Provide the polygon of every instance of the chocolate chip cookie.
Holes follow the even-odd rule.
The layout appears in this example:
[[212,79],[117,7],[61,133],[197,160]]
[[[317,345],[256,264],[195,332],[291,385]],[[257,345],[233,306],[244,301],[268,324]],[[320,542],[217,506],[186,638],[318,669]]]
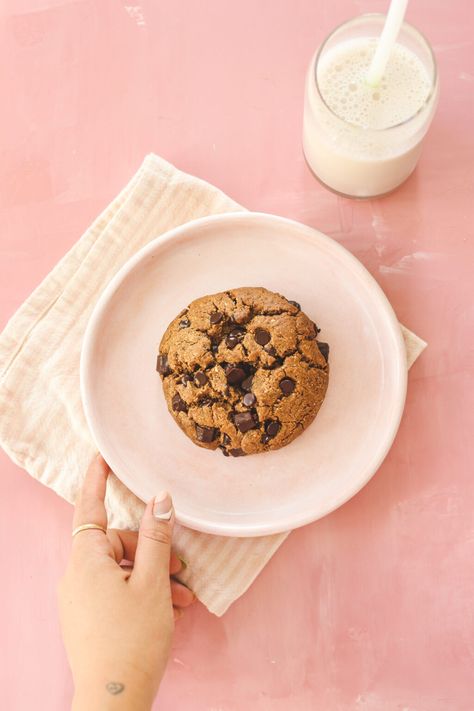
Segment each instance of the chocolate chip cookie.
[[195,300],[170,323],[161,341],[156,368],[162,379],[165,398],[170,412],[180,427],[196,445],[210,449],[220,449],[225,456],[237,457],[277,449],[289,443],[305,430],[314,419],[324,399],[328,383],[328,364],[329,346],[317,340],[319,329],[296,302],[260,287],[234,289]]

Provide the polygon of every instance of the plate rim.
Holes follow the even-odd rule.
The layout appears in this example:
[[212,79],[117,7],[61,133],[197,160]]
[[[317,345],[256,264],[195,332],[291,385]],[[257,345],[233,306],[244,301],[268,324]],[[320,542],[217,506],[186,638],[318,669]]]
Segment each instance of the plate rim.
[[[294,520],[259,524],[248,526],[221,524],[175,510],[177,523],[192,529],[209,534],[244,538],[284,533],[308,524],[326,516],[350,500],[368,483],[378,470],[390,450],[399,428],[405,405],[407,386],[406,350],[401,328],[393,307],[381,287],[365,266],[345,247],[332,238],[315,228],[293,219],[269,213],[240,210],[196,218],[164,232],[143,246],[123,264],[102,291],[91,313],[84,333],[80,357],[80,393],[86,421],[92,436],[101,452],[107,449],[96,429],[91,397],[87,387],[88,375],[92,361],[91,357],[100,322],[109,301],[131,271],[152,252],[181,236],[188,239],[193,239],[193,231],[203,225],[229,221],[270,222],[302,230],[309,237],[316,237],[327,244],[330,249],[340,253],[344,260],[348,261],[365,283],[374,291],[393,336],[396,349],[396,379],[398,387],[397,399],[394,403],[394,415],[392,425],[387,430],[384,442],[380,444],[371,460],[361,481],[336,499],[335,503],[320,515],[305,514]],[[116,473],[112,457],[107,457],[108,462],[119,479],[134,495],[143,500],[135,488],[132,478],[122,472]]]

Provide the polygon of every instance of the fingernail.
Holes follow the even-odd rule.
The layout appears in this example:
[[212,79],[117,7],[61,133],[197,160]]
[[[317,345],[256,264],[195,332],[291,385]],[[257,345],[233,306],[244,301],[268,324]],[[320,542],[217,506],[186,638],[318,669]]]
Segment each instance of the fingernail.
[[184,558],[183,558],[178,554],[176,554],[178,558],[181,563],[182,567],[182,570],[185,570],[188,566],[188,564]]
[[153,513],[154,517],[161,520],[168,521],[172,518],[173,508],[171,497],[167,491],[162,491],[157,495],[155,497],[153,507]]

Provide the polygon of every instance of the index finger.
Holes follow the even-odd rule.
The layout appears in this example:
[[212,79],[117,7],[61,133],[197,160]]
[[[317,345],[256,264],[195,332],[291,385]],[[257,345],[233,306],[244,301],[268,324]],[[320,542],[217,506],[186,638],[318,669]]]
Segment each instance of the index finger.
[[[104,502],[106,489],[107,478],[110,470],[107,464],[101,455],[97,455],[92,461],[87,471],[79,497],[74,511],[73,524],[74,528],[86,524],[95,524],[107,529],[107,515]],[[79,536],[87,535],[87,532],[80,532]]]

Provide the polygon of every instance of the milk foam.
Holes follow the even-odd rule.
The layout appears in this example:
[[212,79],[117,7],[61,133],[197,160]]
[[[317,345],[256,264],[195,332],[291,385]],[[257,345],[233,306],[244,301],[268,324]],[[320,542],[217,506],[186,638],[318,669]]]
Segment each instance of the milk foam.
[[326,53],[318,65],[317,79],[320,91],[326,103],[334,113],[347,122],[369,129],[382,129],[397,125],[411,118],[423,105],[429,96],[431,85],[428,74],[423,64],[413,52],[400,44],[395,44],[382,81],[376,88],[369,87],[365,80],[368,68],[375,51],[377,39],[372,38],[357,38],[340,43]]

